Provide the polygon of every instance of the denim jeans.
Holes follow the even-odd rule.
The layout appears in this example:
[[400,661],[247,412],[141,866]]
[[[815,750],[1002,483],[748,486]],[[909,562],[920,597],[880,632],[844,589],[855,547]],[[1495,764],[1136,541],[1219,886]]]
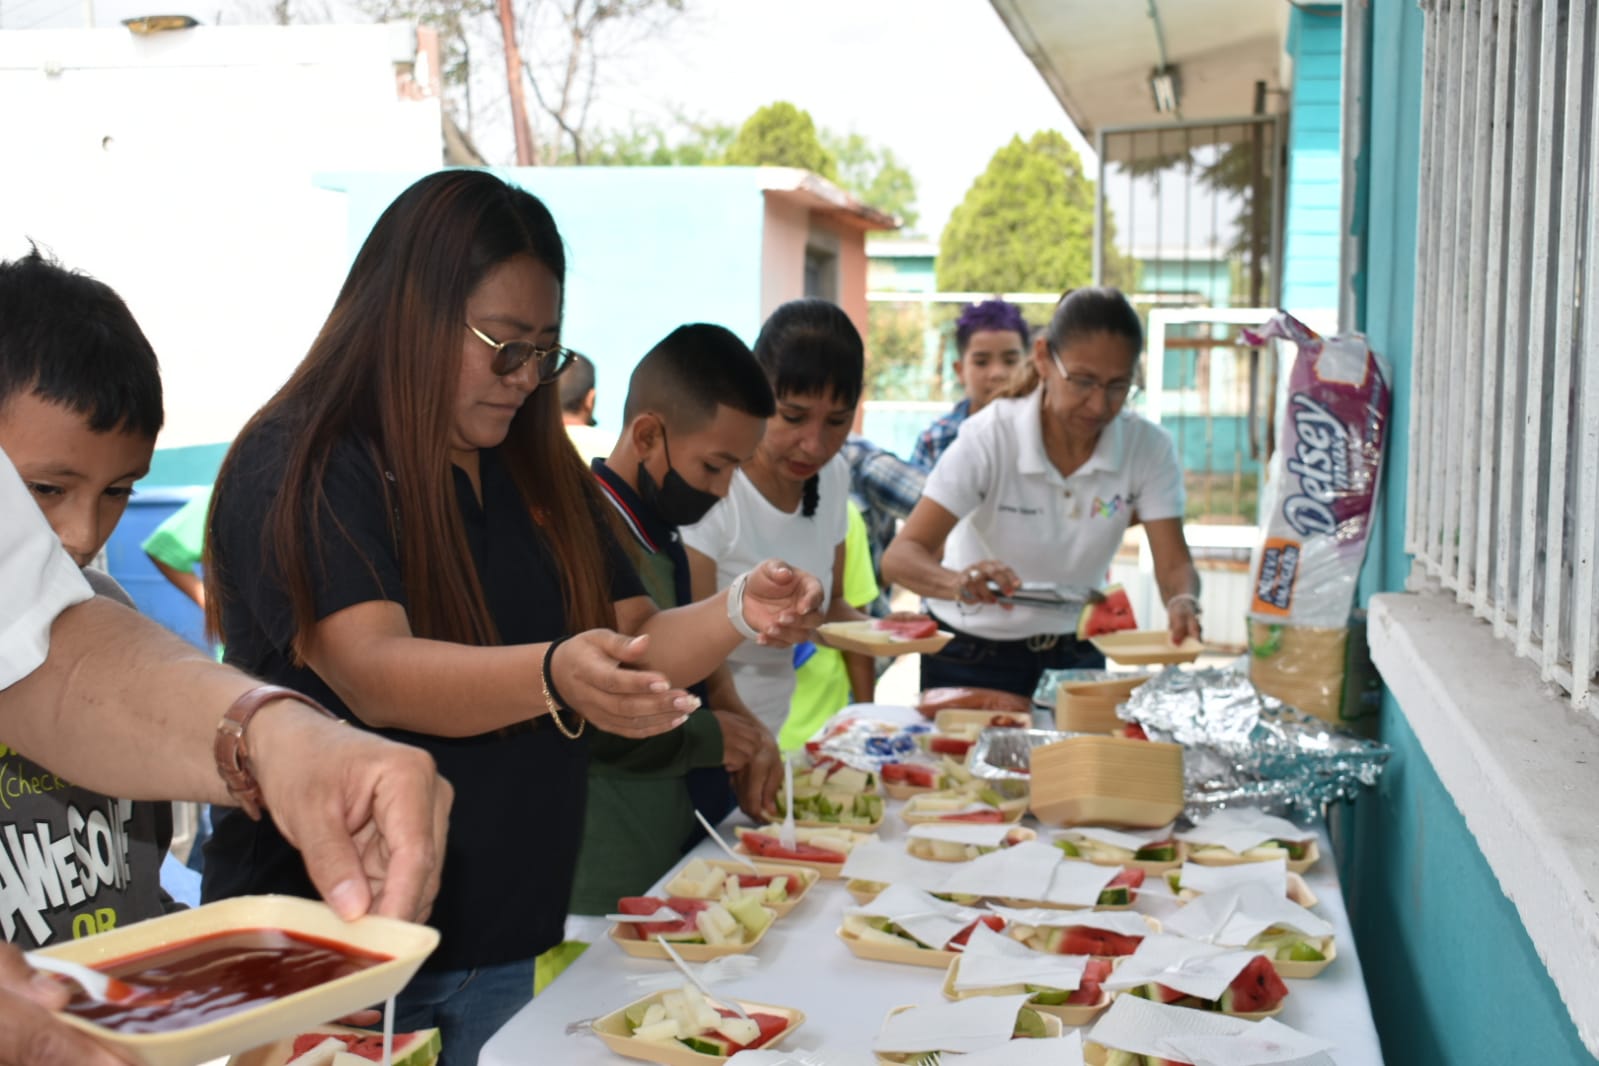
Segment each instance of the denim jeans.
[[940,687],[985,687],[1032,697],[1043,672],[1050,669],[1088,669],[1105,667],[1105,658],[1091,643],[1066,635],[1059,636],[1053,646],[1034,650],[1025,640],[993,641],[962,632],[942,622],[944,628],[954,630],[956,635],[938,654],[921,656],[920,682],[923,690]]
[[532,1000],[535,960],[529,959],[494,966],[452,971],[420,971],[397,996],[395,1028],[396,1033],[435,1027],[440,1028],[443,1050],[437,1066],[477,1066],[480,1049],[519,1009]]

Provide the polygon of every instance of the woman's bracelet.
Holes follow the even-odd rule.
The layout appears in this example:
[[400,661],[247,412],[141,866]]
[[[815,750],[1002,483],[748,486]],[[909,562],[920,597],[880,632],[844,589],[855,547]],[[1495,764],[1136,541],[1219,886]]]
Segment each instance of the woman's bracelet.
[[1186,602],[1190,604],[1193,612],[1196,617],[1202,614],[1202,610],[1198,596],[1191,593],[1180,593],[1170,598],[1166,603],[1166,609],[1169,613],[1174,605],[1181,602]]
[[735,578],[729,588],[726,602],[728,618],[735,631],[746,640],[758,641],[761,635],[756,629],[748,624],[743,611],[743,602],[745,589],[752,571],[746,571]]
[[564,737],[575,740],[582,735],[586,727],[586,719],[579,715],[579,724],[575,730],[570,729],[559,715],[563,709],[571,710],[560,697],[552,675],[552,661],[555,650],[569,638],[563,636],[550,643],[543,660],[541,672],[542,692],[550,718]]

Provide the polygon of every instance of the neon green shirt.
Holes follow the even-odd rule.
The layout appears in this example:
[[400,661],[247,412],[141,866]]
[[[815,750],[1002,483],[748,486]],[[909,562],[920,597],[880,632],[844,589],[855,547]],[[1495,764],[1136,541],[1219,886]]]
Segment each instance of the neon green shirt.
[[[796,689],[791,700],[790,711],[778,738],[780,748],[785,753],[799,748],[834,714],[852,701],[852,693],[842,654],[838,650],[818,646],[815,652],[796,672]],[[843,592],[846,603],[861,609],[877,599],[879,588],[873,572],[868,535],[863,517],[853,501],[848,504],[848,525],[845,539]]]

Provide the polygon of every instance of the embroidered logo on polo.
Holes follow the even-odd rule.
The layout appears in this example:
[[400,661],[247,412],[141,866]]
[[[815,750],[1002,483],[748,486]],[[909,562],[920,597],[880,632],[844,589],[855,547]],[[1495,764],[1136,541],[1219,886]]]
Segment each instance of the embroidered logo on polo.
[[1090,508],[1090,517],[1113,518],[1127,506],[1127,502],[1120,493],[1108,500],[1095,495]]

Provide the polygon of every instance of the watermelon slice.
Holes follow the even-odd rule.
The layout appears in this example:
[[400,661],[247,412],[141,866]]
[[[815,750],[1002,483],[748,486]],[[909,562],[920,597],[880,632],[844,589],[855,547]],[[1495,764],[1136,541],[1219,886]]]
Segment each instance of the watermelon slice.
[[695,917],[698,913],[708,908],[710,904],[708,900],[677,897],[670,897],[665,900],[653,897],[624,897],[619,900],[618,914],[651,915],[663,906],[668,907],[683,916],[683,920],[675,922],[644,922],[632,923],[642,939],[648,939],[658,935],[669,939],[698,938],[702,936],[698,929]]
[[938,773],[935,768],[919,764],[903,763],[885,763],[880,770],[885,783],[903,783],[913,787],[935,789],[938,784]]
[[1223,993],[1219,1006],[1222,1011],[1231,1014],[1245,1014],[1272,1010],[1285,998],[1289,990],[1270,961],[1262,954],[1252,959]]
[[[329,1039],[336,1039],[345,1043],[347,1053],[376,1062],[382,1060],[383,1040],[381,1033],[366,1033],[330,1030],[304,1033],[294,1037],[291,1054],[285,1062],[293,1061]],[[406,1033],[393,1034],[392,1053],[392,1066],[431,1066],[436,1062],[441,1050],[440,1030],[435,1028]]]
[[1129,936],[1085,926],[1066,927],[1058,949],[1060,954],[1111,957],[1119,957],[1131,955],[1136,951],[1143,938],[1138,936]]
[[1129,905],[1137,899],[1137,889],[1142,886],[1146,876],[1145,870],[1138,867],[1124,867],[1107,885],[1098,898],[1098,906],[1118,906]]
[[1005,931],[1005,920],[997,915],[984,915],[969,924],[948,941],[944,950],[951,950],[964,947],[978,924],[982,923],[996,933]]
[[1124,588],[1117,583],[1101,589],[1103,600],[1096,604],[1085,605],[1079,617],[1076,635],[1079,640],[1087,640],[1093,637],[1124,630],[1135,630],[1137,626],[1130,600]]
[[775,836],[757,832],[749,832],[741,835],[741,840],[747,850],[759,857],[801,862],[840,863],[845,861],[846,855],[799,841],[793,848],[785,848]]
[[1006,821],[1006,816],[1002,811],[995,809],[980,810],[942,814],[937,817],[938,821],[993,824],[998,824]]
[[1111,974],[1112,966],[1110,961],[1103,959],[1090,959],[1085,966],[1084,972],[1077,989],[1064,1001],[1069,1004],[1093,1005],[1098,1002],[1102,993],[1102,983]]
[[928,615],[899,615],[877,619],[873,623],[873,628],[888,633],[898,640],[911,641],[923,639],[934,636],[938,633],[938,623]]
[[949,735],[938,734],[928,737],[928,750],[935,754],[943,754],[960,757],[966,757],[975,740]]

